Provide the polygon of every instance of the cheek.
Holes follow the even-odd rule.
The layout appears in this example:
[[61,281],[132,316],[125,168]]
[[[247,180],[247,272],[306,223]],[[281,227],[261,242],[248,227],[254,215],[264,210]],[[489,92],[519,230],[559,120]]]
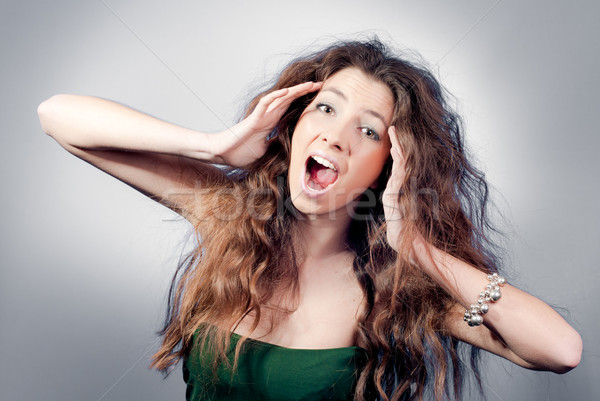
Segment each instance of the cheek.
[[300,120],[296,126],[292,135],[291,142],[291,156],[303,154],[314,139],[314,135],[310,134],[315,131],[310,129],[310,123],[304,120]]
[[367,181],[369,186],[374,185],[380,176],[384,168],[385,164],[388,159],[388,151],[384,152],[378,152],[369,156],[364,162],[364,170],[365,181]]
[[301,139],[299,135],[293,135],[291,143],[290,156],[290,166],[297,164],[299,159],[302,152],[303,145]]
[[288,176],[290,180],[290,183],[296,183],[296,177],[300,175],[306,161],[304,157],[305,151],[307,146],[305,138],[302,137],[302,135],[296,135],[300,132],[295,131],[292,137],[291,143],[290,156],[288,168]]
[[365,161],[366,167],[369,171],[374,171],[381,172],[385,163],[390,155],[390,148],[386,146],[371,152],[368,156],[365,157]]
[[306,130],[304,127],[304,123],[302,117],[298,122],[294,128],[291,139],[292,152],[296,148],[297,148],[299,143],[303,141],[303,134]]

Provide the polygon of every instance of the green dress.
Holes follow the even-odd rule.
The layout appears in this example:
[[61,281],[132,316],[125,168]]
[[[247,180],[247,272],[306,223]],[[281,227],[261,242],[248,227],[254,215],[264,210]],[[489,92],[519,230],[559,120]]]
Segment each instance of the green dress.
[[[183,371],[184,379],[187,385],[186,394],[186,401],[224,400],[228,401],[241,400],[247,401],[336,400],[352,400],[358,372],[366,361],[366,351],[358,347],[351,347],[328,349],[297,349],[287,348],[249,338],[244,344],[239,356],[237,369],[233,376],[230,369],[223,365],[218,368],[216,378],[213,373],[210,355],[202,351],[200,346],[194,346],[184,360]],[[233,332],[229,349],[229,355],[233,356],[233,352],[240,336]]]

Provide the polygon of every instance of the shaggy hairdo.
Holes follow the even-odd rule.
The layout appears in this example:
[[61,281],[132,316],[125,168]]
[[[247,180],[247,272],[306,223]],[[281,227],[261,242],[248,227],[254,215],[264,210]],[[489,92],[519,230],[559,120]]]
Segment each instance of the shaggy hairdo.
[[[427,69],[393,55],[376,39],[365,42],[344,42],[288,64],[273,87],[255,97],[246,110],[248,116],[263,95],[273,91],[308,81],[323,81],[344,68],[357,68],[390,88],[395,100],[393,124],[396,128],[406,157],[406,179],[398,198],[404,214],[398,254],[386,242],[386,226],[380,198],[390,173],[391,159],[387,161],[372,199],[377,199],[376,205],[357,210],[348,237],[348,248],[355,253],[354,271],[364,291],[366,307],[360,317],[357,345],[367,350],[369,360],[359,373],[355,394],[357,400],[372,399],[378,395],[385,400],[398,400],[411,387],[412,399],[422,399],[427,385],[432,384],[436,399],[460,397],[464,366],[459,357],[459,343],[447,335],[446,318],[461,319],[456,302],[436,283],[431,280],[410,258],[413,241],[419,233],[432,245],[485,272],[496,272],[499,261],[488,235],[494,232],[487,215],[488,189],[483,176],[467,159],[458,116],[448,107],[444,90]],[[243,341],[238,343],[232,364],[226,351],[230,343],[230,332],[243,317],[252,315],[255,329],[261,317],[261,309],[275,292],[294,297],[298,288],[298,254],[293,245],[298,213],[291,204],[287,179],[292,134],[300,115],[316,94],[312,93],[294,101],[276,127],[277,140],[272,143],[264,156],[246,168],[243,174],[234,174],[208,185],[181,211],[194,222],[199,245],[180,266],[173,280],[161,347],[155,355],[151,366],[165,372],[190,351],[195,333],[203,346],[209,346],[216,356],[213,367],[225,362],[234,370]],[[477,372],[477,355],[473,347],[470,360],[473,371]]]

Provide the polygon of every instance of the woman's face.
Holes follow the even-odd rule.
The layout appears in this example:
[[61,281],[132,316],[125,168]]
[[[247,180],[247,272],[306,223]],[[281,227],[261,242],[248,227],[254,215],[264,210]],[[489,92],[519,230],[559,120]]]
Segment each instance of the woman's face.
[[390,141],[387,131],[393,117],[394,99],[391,90],[384,84],[375,80],[356,68],[346,68],[334,74],[325,81],[321,90],[303,112],[295,128],[292,138],[291,158],[288,178],[290,187],[291,199],[295,207],[302,213],[317,215],[344,210],[347,214],[352,211],[352,201],[359,197],[367,188],[374,186],[389,155]]

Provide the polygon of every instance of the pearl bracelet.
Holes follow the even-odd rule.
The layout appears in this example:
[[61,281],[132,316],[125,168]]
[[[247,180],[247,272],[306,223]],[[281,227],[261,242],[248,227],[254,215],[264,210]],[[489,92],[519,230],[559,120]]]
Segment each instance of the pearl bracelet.
[[487,276],[487,278],[490,283],[486,285],[484,291],[479,294],[479,298],[476,304],[472,304],[469,309],[466,310],[464,316],[464,321],[468,323],[470,327],[482,325],[483,319],[482,315],[488,312],[489,308],[488,302],[496,302],[500,299],[502,295],[500,290],[500,286],[504,285],[506,282],[505,278],[500,276],[496,272]]

